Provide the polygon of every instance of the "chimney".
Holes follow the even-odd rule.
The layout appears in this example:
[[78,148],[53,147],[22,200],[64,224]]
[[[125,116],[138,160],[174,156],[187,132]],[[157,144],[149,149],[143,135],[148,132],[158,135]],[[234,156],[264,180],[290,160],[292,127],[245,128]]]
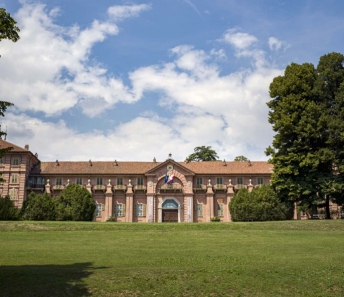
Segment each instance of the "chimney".
[[29,150],[29,145],[27,144],[25,144],[24,148],[27,150]]

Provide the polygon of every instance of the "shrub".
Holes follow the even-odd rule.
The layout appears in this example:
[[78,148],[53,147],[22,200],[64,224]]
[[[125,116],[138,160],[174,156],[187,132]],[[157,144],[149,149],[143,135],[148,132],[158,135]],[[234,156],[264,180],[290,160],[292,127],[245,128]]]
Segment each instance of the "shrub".
[[63,190],[60,196],[56,198],[56,208],[57,220],[87,221],[92,221],[96,207],[95,203],[91,195],[88,190],[76,184],[70,184]]
[[27,220],[37,220],[42,221],[51,220],[55,220],[56,216],[55,203],[53,199],[50,195],[46,193],[42,194],[36,194],[31,192],[26,201],[25,201],[21,210],[21,215],[22,219]]
[[108,222],[117,222],[117,220],[116,216],[111,216],[105,221]]
[[254,189],[250,192],[246,189],[242,189],[234,196],[232,200],[229,204],[229,208],[231,215],[233,221],[247,221],[251,220],[256,221],[262,221],[283,220],[288,218],[290,213],[289,206],[279,200],[276,192],[269,186],[264,185]]
[[5,196],[7,197],[0,197],[0,220],[14,220],[18,219],[19,215],[19,211],[14,205],[13,201],[11,201],[9,196]]
[[220,222],[220,217],[218,216],[213,216],[212,218],[211,216],[211,221],[214,222]]

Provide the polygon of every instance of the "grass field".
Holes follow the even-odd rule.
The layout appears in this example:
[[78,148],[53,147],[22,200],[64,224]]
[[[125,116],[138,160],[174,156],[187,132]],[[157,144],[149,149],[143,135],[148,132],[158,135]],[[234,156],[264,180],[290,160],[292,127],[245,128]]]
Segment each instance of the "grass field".
[[181,224],[140,224],[61,222],[0,222],[0,296],[178,296],[344,296],[344,220],[322,221],[295,221],[273,222]]

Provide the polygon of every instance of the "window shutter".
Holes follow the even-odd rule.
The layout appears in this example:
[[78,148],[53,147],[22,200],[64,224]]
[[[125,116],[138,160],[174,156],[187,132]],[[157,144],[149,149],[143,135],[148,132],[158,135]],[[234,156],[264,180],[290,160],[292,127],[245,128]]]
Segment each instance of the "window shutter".
[[105,204],[101,204],[101,211],[105,211]]
[[143,204],[142,207],[142,211],[143,217],[146,217],[146,204]]
[[124,216],[125,218],[126,214],[126,205],[124,204],[122,204],[122,216]]
[[134,215],[137,216],[138,216],[138,206],[136,203],[134,206]]
[[218,204],[218,216],[223,216],[223,204]]
[[194,210],[197,211],[198,211],[198,204],[195,204],[194,206]]
[[200,213],[199,216],[203,216],[202,209],[203,211],[203,206],[204,205],[200,204],[199,213]]

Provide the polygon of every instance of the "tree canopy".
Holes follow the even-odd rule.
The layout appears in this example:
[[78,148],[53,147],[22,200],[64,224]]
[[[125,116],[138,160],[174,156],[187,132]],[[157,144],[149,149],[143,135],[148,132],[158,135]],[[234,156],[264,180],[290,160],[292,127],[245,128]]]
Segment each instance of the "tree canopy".
[[344,69],[344,55],[337,53],[330,53],[321,57],[317,67],[309,63],[299,64],[293,63],[286,68],[283,76],[276,77],[270,85],[270,95],[273,99],[267,104],[270,109],[269,120],[273,127],[275,134],[272,145],[265,151],[271,157],[270,161],[274,166],[271,182],[285,199],[311,205],[325,202],[327,218],[330,218],[329,203],[331,199],[340,203],[344,193]]
[[194,149],[194,153],[191,154],[186,158],[190,161],[198,161],[196,162],[203,161],[215,161],[219,159],[218,155],[217,155],[216,151],[211,149],[211,146],[199,146]]
[[236,156],[234,160],[234,161],[239,162],[249,161],[248,160],[248,158],[242,155],[240,156]]

